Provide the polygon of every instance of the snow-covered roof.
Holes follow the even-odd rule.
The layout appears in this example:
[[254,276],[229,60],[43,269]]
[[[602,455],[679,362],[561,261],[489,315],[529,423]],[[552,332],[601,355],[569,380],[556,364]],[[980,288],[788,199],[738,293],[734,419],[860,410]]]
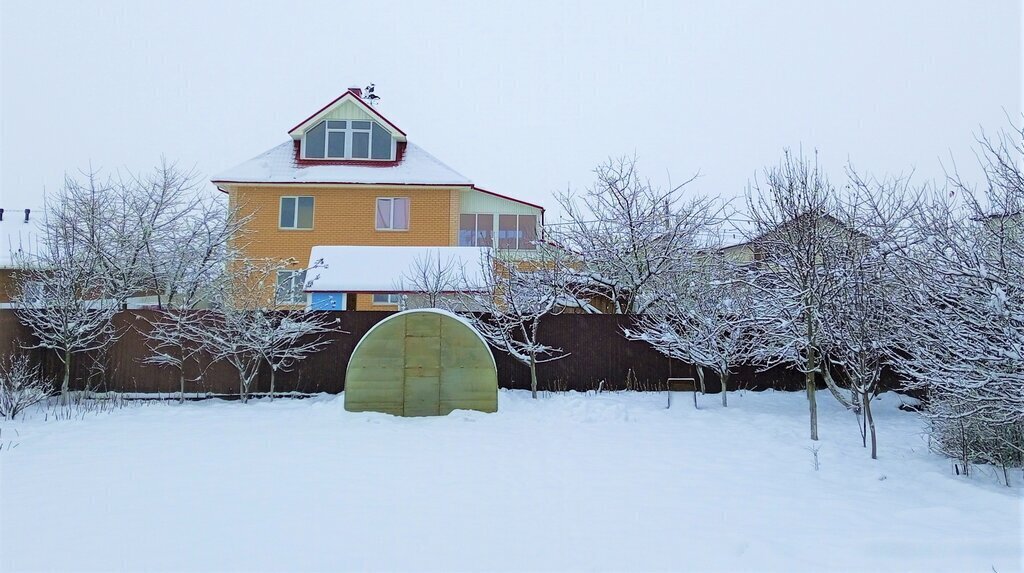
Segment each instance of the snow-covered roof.
[[470,288],[483,284],[483,267],[481,262],[489,249],[484,247],[392,246],[316,246],[311,249],[310,266],[307,276],[305,292],[412,292],[411,276],[416,265],[423,262],[449,269],[450,277],[456,284],[463,284],[463,277]]
[[19,253],[30,254],[38,252],[42,239],[40,227],[44,217],[44,210],[40,207],[30,207],[29,222],[25,222],[25,207],[16,208],[8,205],[0,205],[4,210],[0,224],[0,268],[13,268],[16,263],[16,258]]
[[217,175],[211,180],[215,183],[303,183],[429,185],[472,185],[471,181],[421,148],[408,142],[400,161],[386,165],[372,164],[362,165],[355,162],[314,164],[305,160],[301,166],[296,160],[294,142],[290,140],[252,159]]

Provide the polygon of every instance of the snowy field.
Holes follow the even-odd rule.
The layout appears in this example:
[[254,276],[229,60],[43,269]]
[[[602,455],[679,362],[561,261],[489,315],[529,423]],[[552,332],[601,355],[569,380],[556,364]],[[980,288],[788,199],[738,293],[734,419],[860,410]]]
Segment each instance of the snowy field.
[[886,394],[876,402],[881,459],[873,462],[860,444],[854,418],[822,394],[820,471],[813,468],[804,396],[798,392],[732,394],[728,410],[708,395],[697,412],[686,394],[668,411],[662,394],[553,395],[533,403],[526,392],[501,392],[499,414],[456,412],[444,418],[407,419],[345,412],[341,396],[242,404],[222,401],[134,406],[70,421],[44,422],[37,417],[0,426],[0,569],[78,571],[606,570],[623,571],[1016,571],[1022,568],[1022,474],[1015,472],[1011,489],[984,471],[968,479],[951,475],[950,462],[928,452],[917,415],[897,410],[898,396]]

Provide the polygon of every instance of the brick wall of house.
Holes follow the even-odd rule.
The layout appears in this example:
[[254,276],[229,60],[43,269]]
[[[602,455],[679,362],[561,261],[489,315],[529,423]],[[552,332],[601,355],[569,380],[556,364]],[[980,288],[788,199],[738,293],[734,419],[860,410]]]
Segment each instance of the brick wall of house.
[[459,238],[458,236],[460,223],[461,205],[461,191],[458,189],[451,189],[450,192],[449,219],[450,230],[449,245],[459,245]]
[[[444,246],[451,245],[457,234],[458,202],[452,199],[453,192],[448,188],[322,187],[281,186],[277,187],[238,187],[231,190],[234,200],[242,213],[250,213],[254,216],[246,229],[252,233],[244,239],[247,253],[254,257],[296,258],[303,266],[307,263],[310,250],[314,245]],[[378,231],[375,227],[375,209],[377,197],[410,197],[410,219],[408,231]],[[279,229],[279,205],[281,196],[314,196],[314,213],[313,230]]]
[[15,283],[14,278],[15,269],[0,268],[0,303],[9,303],[14,292]]
[[[447,188],[340,186],[229,186],[231,205],[238,208],[240,213],[253,216],[239,245],[249,258],[295,259],[295,269],[308,267],[311,247],[318,245],[444,246],[457,244],[459,213],[459,190]],[[380,197],[406,197],[410,199],[409,227],[407,231],[377,230],[375,218],[376,199]],[[284,196],[314,196],[313,229],[279,229],[280,198]],[[349,299],[349,308],[361,310],[396,310],[395,306],[372,304],[372,294],[359,294]]]
[[[348,308],[363,311],[398,311],[398,305],[390,305],[374,304],[372,298],[373,295],[369,293],[350,293],[348,296]],[[355,300],[354,307],[352,301]]]

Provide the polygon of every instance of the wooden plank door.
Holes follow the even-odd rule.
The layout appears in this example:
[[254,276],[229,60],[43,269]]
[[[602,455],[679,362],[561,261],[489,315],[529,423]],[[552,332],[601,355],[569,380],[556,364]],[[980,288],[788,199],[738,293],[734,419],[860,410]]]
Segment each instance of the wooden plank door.
[[441,315],[434,313],[415,313],[405,316],[405,327],[404,416],[431,416],[440,414],[441,343]]

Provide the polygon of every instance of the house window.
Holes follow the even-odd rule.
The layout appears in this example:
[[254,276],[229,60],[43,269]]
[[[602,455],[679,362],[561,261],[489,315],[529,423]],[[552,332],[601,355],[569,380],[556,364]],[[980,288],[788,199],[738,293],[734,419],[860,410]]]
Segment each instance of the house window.
[[280,198],[280,207],[279,226],[283,229],[313,229],[313,216],[314,198],[310,196],[286,196]]
[[409,198],[397,197],[399,198],[377,198],[376,207],[376,230],[409,230]]
[[315,292],[310,294],[310,310],[333,311],[347,310],[347,297],[346,293],[338,292]]
[[538,235],[537,226],[537,217],[533,215],[499,215],[498,236],[498,249],[515,249],[524,250],[535,249]]
[[394,293],[374,293],[372,299],[372,303],[376,305],[399,305],[402,295]]
[[324,120],[306,131],[303,146],[303,157],[310,159],[360,159],[393,160],[393,139],[390,133],[375,121],[343,120]]
[[490,214],[460,214],[459,241],[459,246],[468,246],[489,247],[493,247],[493,233],[494,215]]
[[21,301],[27,304],[39,305],[43,304],[44,298],[44,286],[43,282],[37,281],[26,281],[22,283],[21,294]]
[[279,304],[300,304],[304,303],[306,298],[303,290],[305,279],[306,271],[281,270],[277,271],[276,292],[275,300]]

